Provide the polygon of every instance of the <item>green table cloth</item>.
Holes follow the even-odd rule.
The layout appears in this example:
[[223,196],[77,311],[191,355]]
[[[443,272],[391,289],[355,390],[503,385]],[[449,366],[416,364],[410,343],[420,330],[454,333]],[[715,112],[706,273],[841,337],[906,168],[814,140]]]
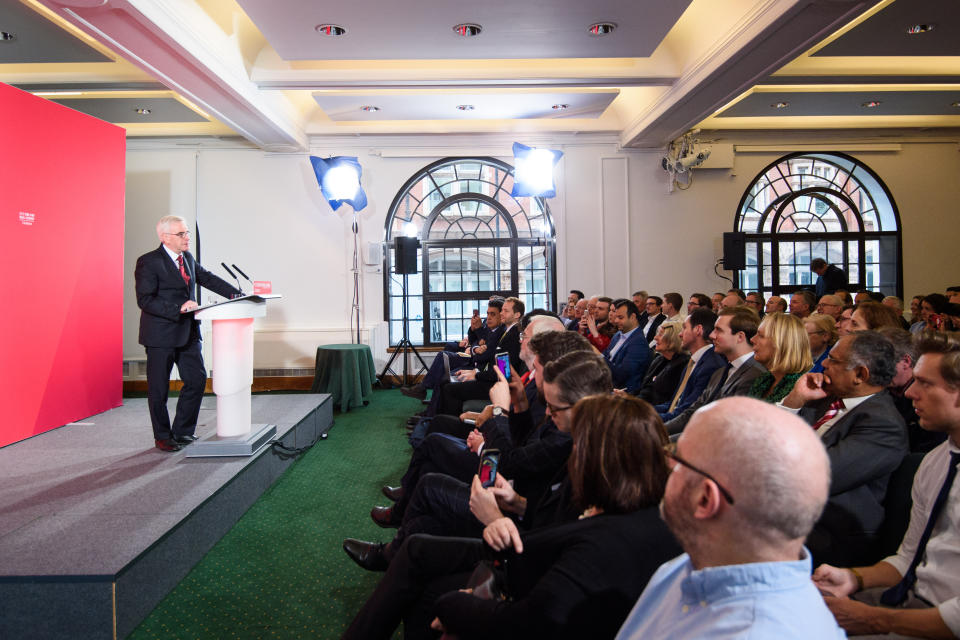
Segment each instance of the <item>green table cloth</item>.
[[342,412],[347,412],[352,408],[361,407],[369,402],[373,384],[376,380],[375,364],[369,346],[362,344],[332,344],[318,347],[316,357],[315,376],[311,390],[314,393],[329,393],[335,405],[339,405]]

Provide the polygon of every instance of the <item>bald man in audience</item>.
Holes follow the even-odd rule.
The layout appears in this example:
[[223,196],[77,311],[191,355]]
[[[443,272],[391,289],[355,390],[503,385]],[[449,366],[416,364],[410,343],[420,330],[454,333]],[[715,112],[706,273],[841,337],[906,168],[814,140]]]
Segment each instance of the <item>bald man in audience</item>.
[[839,321],[844,307],[843,302],[839,296],[832,294],[828,294],[821,297],[817,305],[817,312],[825,315],[829,315],[833,317],[835,321]]
[[769,314],[777,312],[786,312],[788,307],[787,303],[781,296],[772,296],[766,300],[765,313]]
[[738,638],[816,640],[845,638],[810,579],[811,556],[802,543],[823,510],[830,482],[830,463],[815,433],[802,421],[760,401],[746,398],[726,398],[703,408],[694,415],[670,456],[672,466],[660,512],[686,553],[662,565],[654,575],[619,632],[618,640],[677,638]]
[[823,564],[813,573],[813,580],[822,591],[832,595],[825,600],[839,623],[852,636],[889,639],[916,638],[960,638],[960,511],[960,484],[954,480],[960,458],[960,335],[933,333],[922,338],[918,346],[920,356],[914,369],[915,383],[905,392],[913,402],[922,428],[947,434],[948,439],[925,456],[914,478],[910,523],[897,553],[871,566],[843,569]]
[[738,306],[743,306],[745,303],[745,299],[740,298],[737,294],[733,293],[725,296],[721,302],[721,310]]

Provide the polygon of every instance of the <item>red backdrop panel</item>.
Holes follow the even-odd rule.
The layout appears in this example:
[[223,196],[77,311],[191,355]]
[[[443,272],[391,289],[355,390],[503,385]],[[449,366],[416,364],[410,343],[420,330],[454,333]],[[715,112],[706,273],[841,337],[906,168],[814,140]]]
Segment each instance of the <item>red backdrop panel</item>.
[[0,83],[0,223],[3,306],[0,324],[0,447],[122,404],[122,334],[125,130]]

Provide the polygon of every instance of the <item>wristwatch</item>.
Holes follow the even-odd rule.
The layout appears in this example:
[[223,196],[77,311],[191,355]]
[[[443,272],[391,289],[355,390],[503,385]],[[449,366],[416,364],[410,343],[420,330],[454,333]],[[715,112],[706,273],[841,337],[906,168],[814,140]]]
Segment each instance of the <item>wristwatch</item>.
[[492,413],[494,417],[500,417],[500,416],[504,415],[504,410],[502,407],[498,406],[494,406],[492,410]]

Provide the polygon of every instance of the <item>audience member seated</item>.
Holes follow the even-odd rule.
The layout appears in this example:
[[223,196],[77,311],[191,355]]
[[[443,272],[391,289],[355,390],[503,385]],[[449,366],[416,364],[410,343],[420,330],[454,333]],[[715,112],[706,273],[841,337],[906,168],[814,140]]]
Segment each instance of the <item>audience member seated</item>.
[[767,299],[765,307],[765,314],[769,314],[777,312],[785,313],[789,309],[786,300],[779,296],[774,295]]
[[717,318],[710,339],[714,346],[713,351],[725,358],[725,364],[713,373],[704,390],[697,399],[678,415],[669,420],[665,425],[670,436],[681,433],[694,413],[702,407],[721,398],[748,394],[756,379],[766,371],[755,359],[751,342],[757,331],[760,320],[753,310],[745,306],[723,308]]
[[618,329],[610,320],[611,307],[613,299],[605,297],[598,297],[592,314],[587,312],[581,320],[580,331],[597,350],[602,352],[608,347],[613,336],[617,333]]
[[[576,447],[569,464],[573,498],[582,515],[578,520],[521,533],[513,521],[504,517],[485,527],[482,541],[417,535],[407,540],[375,591],[343,637],[347,639],[390,638],[402,619],[406,638],[434,638],[430,625],[452,638],[612,638],[658,566],[681,551],[660,517],[658,507],[668,475],[663,449],[666,439],[660,420],[647,404],[634,398],[605,395],[582,399],[572,410],[572,436]],[[495,592],[481,595],[481,589],[462,589],[480,562],[495,574]]]
[[645,337],[639,327],[639,311],[630,300],[623,300],[615,304],[615,313],[619,330],[611,339],[608,347],[604,350],[603,355],[611,370],[614,388],[626,389],[627,393],[634,394],[640,387],[650,362],[650,350]]
[[745,306],[745,300],[737,295],[736,293],[730,293],[722,300],[720,305],[721,309],[731,308],[739,306]]
[[836,324],[838,336],[843,337],[851,332],[851,324],[854,307],[845,305],[841,313],[841,315]]
[[765,301],[761,293],[757,292],[750,292],[746,294],[745,305],[755,310],[761,319],[765,316]]
[[811,370],[812,364],[810,343],[804,322],[795,316],[781,313],[771,315],[765,318],[753,339],[756,361],[766,368],[766,372],[755,380],[747,395],[772,403],[778,403],[789,394],[800,377]]
[[921,305],[925,296],[919,295],[912,298],[910,308],[911,316],[909,320],[911,327],[922,320],[921,315]]
[[874,553],[877,531],[884,518],[883,503],[890,475],[898,466],[908,450],[905,424],[887,390],[895,372],[894,350],[889,341],[875,332],[856,332],[840,338],[824,363],[824,373],[807,373],[799,379],[781,406],[794,411],[811,424],[823,442],[831,461],[832,477],[830,498],[823,515],[808,538],[807,544],[817,562],[855,564]]
[[649,296],[645,302],[644,311],[640,318],[641,325],[641,329],[649,346],[652,348],[657,329],[667,319],[666,315],[662,313],[663,300],[657,296]]
[[[436,409],[436,413],[452,415],[459,415],[462,411],[463,402],[472,399],[483,399],[487,397],[490,387],[497,381],[495,356],[482,369],[462,370],[456,374],[460,382],[445,384],[440,393],[440,401]],[[511,297],[504,302],[501,314],[501,321],[505,328],[503,333],[496,344],[486,344],[486,349],[494,353],[505,352],[509,354],[511,364],[521,375],[527,370],[519,357],[520,345],[519,335],[520,331],[519,322],[525,311],[524,303],[519,298]]]
[[800,290],[792,294],[790,301],[790,313],[802,319],[807,317],[813,312],[816,305],[816,298],[812,292],[805,290]]
[[[587,395],[613,391],[609,368],[583,337],[569,331],[539,333],[530,343],[535,355],[536,375],[549,420],[538,426],[519,447],[510,439],[512,414],[503,405],[522,403],[526,395],[516,381],[511,388],[502,377],[489,393],[494,404],[493,417],[483,425],[483,447],[500,450],[499,474],[513,480],[516,493],[525,496],[541,496],[554,484],[550,481],[566,463],[571,447],[567,409]],[[359,566],[372,571],[384,571],[406,537],[415,533],[470,536],[479,535],[483,525],[470,511],[471,488],[469,483],[478,465],[482,449],[474,451],[436,445],[451,457],[446,460],[439,455],[412,460],[400,491],[394,507],[375,507],[371,512],[372,519],[381,527],[398,529],[393,541],[383,544],[348,538],[343,543],[344,550]],[[432,440],[450,440],[437,434],[427,438],[414,457]],[[559,356],[558,345],[567,345],[567,351]],[[554,356],[554,360],[541,363],[541,352],[545,357]]]
[[948,303],[960,304],[960,286],[952,286],[948,287],[945,294],[948,299]]
[[893,296],[887,296],[882,299],[882,304],[889,307],[893,310],[900,328],[908,330],[910,325],[907,320],[903,317],[904,307],[903,302],[899,297]]
[[661,508],[664,520],[687,552],[662,566],[652,578],[618,634],[618,640],[644,640],[708,638],[745,638],[788,640],[823,640],[844,637],[810,580],[811,559],[802,542],[824,507],[830,478],[829,463],[819,442],[804,423],[767,404],[745,398],[730,398],[698,411],[678,441]]
[[838,296],[841,300],[844,306],[852,306],[854,303],[853,297],[851,295],[847,290],[843,289],[839,289],[833,293]]
[[887,326],[895,328],[900,328],[896,313],[890,307],[874,301],[865,301],[856,305],[853,309],[850,322],[849,331],[862,331],[875,330]]
[[700,293],[695,293],[690,296],[687,305],[687,314],[691,313],[698,308],[703,308],[712,310],[712,302],[710,298],[704,294]]
[[839,337],[834,319],[832,316],[821,313],[815,313],[804,320],[804,325],[810,344],[810,349],[813,365],[810,371],[814,373],[823,373],[823,362],[829,354],[832,347]]
[[683,308],[683,298],[679,293],[671,292],[663,295],[663,302],[662,311],[666,316],[668,321],[683,322],[683,316],[681,312]]
[[647,292],[643,290],[639,290],[632,294],[632,299],[637,307],[643,311],[642,315],[643,317],[645,306],[648,296]]
[[960,514],[960,484],[955,481],[960,455],[960,342],[957,335],[926,334],[917,346],[920,356],[914,371],[915,382],[906,392],[914,403],[923,428],[947,434],[949,438],[924,457],[913,481],[910,523],[897,553],[871,566],[843,569],[823,564],[813,573],[813,581],[822,591],[831,594],[824,599],[848,635],[875,638],[960,638]]
[[910,331],[914,333],[918,333],[925,330],[938,331],[942,330],[944,322],[944,313],[949,300],[942,294],[934,293],[929,295],[925,296],[920,306],[921,312],[921,320],[910,327]]
[[818,277],[815,284],[815,297],[819,298],[827,294],[833,294],[839,289],[845,289],[848,285],[848,279],[845,271],[833,264],[829,264],[822,258],[816,258],[811,261],[810,267],[812,272],[816,273]]
[[566,305],[561,316],[561,320],[564,324],[565,328],[569,330],[577,330],[579,326],[579,322],[587,303],[586,300],[581,298],[574,303]]
[[896,360],[896,372],[892,381],[888,388],[895,405],[906,423],[910,452],[927,453],[947,439],[945,433],[940,431],[932,431],[922,428],[912,401],[907,395],[907,390],[914,384],[913,369],[919,357],[918,347],[913,334],[906,330],[890,327],[885,327],[878,330],[893,346]]
[[821,297],[818,302],[816,309],[818,313],[831,316],[835,322],[839,320],[843,312],[844,304],[838,295],[829,294]]
[[712,306],[711,310],[715,313],[718,313],[720,309],[720,304],[722,300],[726,294],[721,292],[715,292],[711,298],[712,302]]
[[[436,391],[450,381],[447,375],[447,363],[449,363],[449,371],[454,372],[474,364],[478,368],[484,367],[495,355],[495,350],[487,349],[487,344],[496,344],[502,336],[505,328],[501,323],[503,299],[491,299],[488,304],[485,321],[481,321],[479,316],[472,316],[467,338],[456,345],[460,350],[471,355],[465,358],[454,353],[441,353],[435,357],[424,379],[415,385],[401,387],[400,390],[403,395],[421,400],[425,400],[428,390]],[[435,399],[439,404],[439,395]]]
[[657,355],[651,363],[637,396],[653,405],[669,402],[672,398],[681,380],[690,357],[688,353],[683,352],[681,338],[682,325],[674,322],[668,322],[661,325],[657,332],[655,339],[655,351]]
[[573,308],[577,302],[585,297],[583,292],[577,289],[569,290],[569,293],[566,303],[560,306],[559,313],[561,319],[565,317],[564,313],[568,307]]
[[691,355],[679,384],[671,400],[654,406],[662,418],[666,423],[681,413],[700,397],[715,371],[727,364],[726,358],[715,352],[709,338],[713,330],[718,315],[704,309],[698,309],[687,317],[682,326],[681,341],[683,350]]

